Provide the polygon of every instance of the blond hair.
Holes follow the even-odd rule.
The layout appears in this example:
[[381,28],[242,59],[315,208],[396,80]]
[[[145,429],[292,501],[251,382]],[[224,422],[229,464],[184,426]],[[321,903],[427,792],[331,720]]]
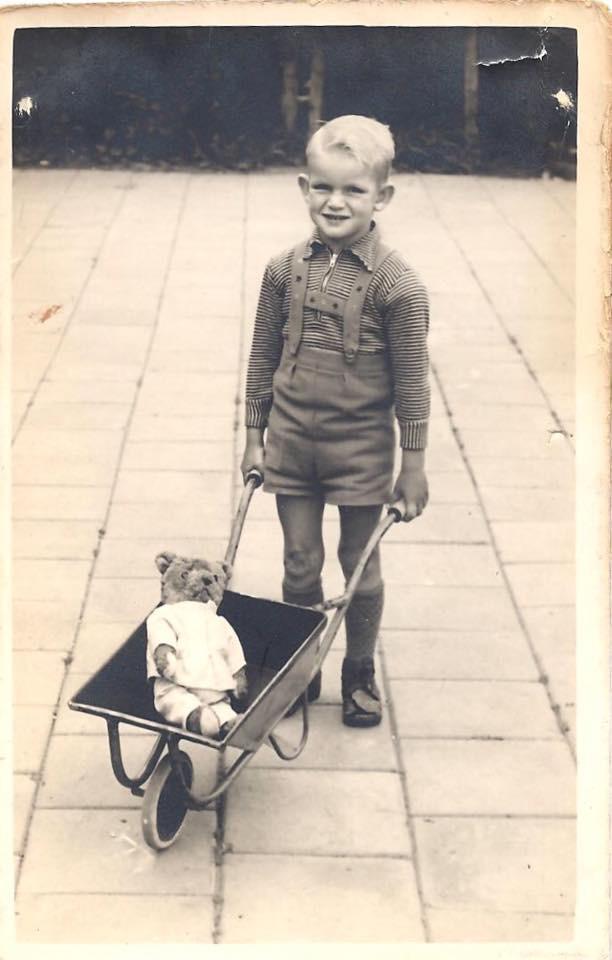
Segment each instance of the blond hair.
[[376,174],[380,182],[385,182],[390,174],[391,166],[395,153],[395,147],[393,137],[388,126],[372,118],[358,115],[343,115],[327,122],[318,129],[309,140],[306,149],[306,157],[309,163],[315,153],[332,150],[342,150],[348,153],[356,160]]

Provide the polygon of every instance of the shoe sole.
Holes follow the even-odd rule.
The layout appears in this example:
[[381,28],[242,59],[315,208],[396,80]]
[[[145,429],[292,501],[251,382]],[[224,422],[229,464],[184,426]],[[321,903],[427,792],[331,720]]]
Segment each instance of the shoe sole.
[[366,716],[343,717],[342,719],[344,725],[354,727],[373,727],[379,725],[382,719],[381,715],[374,715],[370,716],[364,715]]

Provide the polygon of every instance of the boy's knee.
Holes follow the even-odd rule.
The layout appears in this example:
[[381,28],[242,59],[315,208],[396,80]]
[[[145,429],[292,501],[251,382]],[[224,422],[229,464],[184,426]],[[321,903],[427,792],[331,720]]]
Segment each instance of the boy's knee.
[[292,589],[306,589],[315,586],[319,581],[324,560],[323,551],[318,549],[302,550],[295,549],[287,551],[284,557],[285,584]]

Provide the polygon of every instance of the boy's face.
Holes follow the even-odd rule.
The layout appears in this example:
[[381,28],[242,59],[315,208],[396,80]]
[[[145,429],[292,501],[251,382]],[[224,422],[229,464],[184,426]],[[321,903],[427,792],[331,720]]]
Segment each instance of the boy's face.
[[367,233],[374,213],[386,206],[393,194],[393,188],[389,183],[381,184],[373,172],[346,152],[339,149],[319,152],[311,157],[307,174],[300,175],[298,181],[312,220],[323,239],[334,252],[350,246]]

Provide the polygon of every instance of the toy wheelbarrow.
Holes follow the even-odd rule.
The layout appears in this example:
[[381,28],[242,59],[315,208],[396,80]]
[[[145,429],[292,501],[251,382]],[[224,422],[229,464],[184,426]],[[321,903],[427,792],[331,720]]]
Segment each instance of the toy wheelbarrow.
[[[239,637],[247,664],[248,694],[237,721],[223,739],[213,739],[167,724],[154,708],[152,686],[146,675],[146,618],[121,647],[70,700],[69,708],[106,719],[112,769],[118,782],[143,799],[141,820],[145,842],[156,851],[169,847],[178,836],[188,810],[202,810],[210,807],[220,798],[263,743],[269,744],[283,761],[298,758],[309,738],[307,685],[321,667],[342,622],[368,560],[386,531],[403,516],[402,503],[390,507],[375,529],[342,596],[325,602],[320,608],[308,608],[257,598],[226,590],[218,612],[230,622]],[[215,786],[202,796],[193,791],[193,766],[189,755],[178,747],[183,739],[218,751],[222,762],[229,747],[239,750],[231,766],[219,761]],[[132,776],[126,771],[122,757],[119,724],[138,727],[156,734],[156,741],[141,772]],[[253,470],[248,476],[232,527],[225,560],[233,565],[252,493],[262,482],[261,474]],[[300,705],[302,722],[299,743],[288,745],[274,730],[297,699]],[[335,610],[329,622],[326,611]]]

